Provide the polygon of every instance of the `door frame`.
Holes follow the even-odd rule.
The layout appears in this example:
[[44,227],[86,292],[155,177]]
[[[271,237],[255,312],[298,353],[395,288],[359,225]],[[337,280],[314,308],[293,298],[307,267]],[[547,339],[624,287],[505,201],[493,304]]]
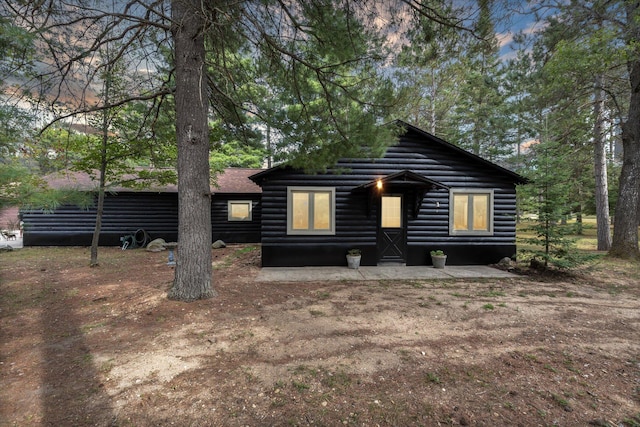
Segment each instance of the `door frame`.
[[[376,238],[377,260],[378,263],[392,262],[406,264],[408,247],[407,242],[407,198],[405,193],[401,192],[387,192],[381,194],[378,199],[376,225],[377,225]],[[401,227],[397,228],[382,227],[382,199],[385,197],[401,197],[400,213]],[[391,245],[395,245],[398,249],[389,251]],[[384,230],[394,230],[389,234]]]

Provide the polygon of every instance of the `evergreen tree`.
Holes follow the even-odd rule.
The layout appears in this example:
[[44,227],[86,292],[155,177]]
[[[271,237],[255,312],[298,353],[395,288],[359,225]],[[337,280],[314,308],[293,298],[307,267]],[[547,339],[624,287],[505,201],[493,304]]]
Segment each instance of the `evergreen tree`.
[[[413,11],[412,24],[408,33],[409,43],[403,46],[396,59],[396,78],[401,90],[398,112],[400,118],[448,140],[454,135],[457,124],[452,117],[452,111],[459,99],[459,88],[465,83],[465,73],[462,62],[462,54],[465,48],[465,44],[469,42],[470,36],[450,26],[432,20],[417,11]],[[446,16],[455,16],[464,12],[458,8],[456,10],[450,2],[440,4],[439,14]]]
[[504,72],[500,61],[492,12],[494,4],[492,0],[478,0],[479,15],[474,27],[474,37],[470,38],[462,60],[462,66],[466,83],[459,86],[459,98],[454,109],[454,119],[457,124],[456,134],[452,137],[452,141],[475,154],[491,160],[496,161],[511,153],[512,145],[508,143],[507,136],[508,122],[504,94],[503,76]]

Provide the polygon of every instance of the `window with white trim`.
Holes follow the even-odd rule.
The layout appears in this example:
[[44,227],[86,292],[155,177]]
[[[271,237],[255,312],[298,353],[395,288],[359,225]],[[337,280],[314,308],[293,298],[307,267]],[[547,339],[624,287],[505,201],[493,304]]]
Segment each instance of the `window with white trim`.
[[462,189],[452,189],[450,192],[450,202],[449,206],[450,212],[449,230],[451,235],[493,235],[493,201],[494,195],[492,190]]
[[288,187],[287,192],[287,234],[293,235],[297,234],[302,235],[335,235],[335,188],[319,187]]
[[252,221],[252,201],[248,200],[228,200],[228,221]]

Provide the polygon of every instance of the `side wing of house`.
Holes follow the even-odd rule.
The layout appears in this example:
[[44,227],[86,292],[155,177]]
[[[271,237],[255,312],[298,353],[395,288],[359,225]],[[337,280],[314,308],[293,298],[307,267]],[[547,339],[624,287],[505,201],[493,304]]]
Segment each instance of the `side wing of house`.
[[[140,230],[146,231],[150,238],[162,238],[168,241],[178,241],[178,203],[177,188],[172,186],[158,191],[137,192],[119,188],[117,193],[106,193],[99,244],[103,246],[118,246],[122,244],[121,237],[133,234]],[[256,169],[231,168],[224,171],[218,178],[218,185],[212,189],[211,207],[212,215],[212,237],[214,241],[220,239],[228,243],[251,243],[260,241],[261,213],[261,199],[260,188],[247,178],[260,170]],[[63,205],[52,211],[44,211],[39,209],[23,210],[21,214],[24,222],[24,246],[87,246],[91,244],[96,216],[96,206],[85,209],[71,205]],[[54,188],[79,188],[89,192],[95,186],[87,176],[49,180]],[[78,182],[84,185],[78,187]]]
[[212,241],[222,240],[226,243],[256,243],[260,242],[261,219],[261,194],[215,194],[212,198]]
[[[177,212],[178,204],[177,193],[153,193],[124,192],[116,194],[106,194],[99,244],[103,246],[121,246],[120,237],[133,234],[140,229],[146,230],[150,238],[162,238],[168,241],[177,241],[178,220]],[[24,224],[24,246],[90,246],[96,218],[96,206],[85,209],[72,205],[63,205],[52,211],[44,211],[40,209],[23,210],[21,213]]]
[[368,160],[346,160],[339,162],[335,169],[345,172],[309,175],[290,169],[273,169],[253,176],[263,189],[262,264],[268,266],[344,265],[346,252],[353,247],[362,250],[362,265],[393,263],[412,265],[430,264],[429,251],[436,249],[445,250],[449,264],[487,264],[515,255],[516,183],[524,181],[515,174],[453,146],[409,125],[407,131],[382,159]]

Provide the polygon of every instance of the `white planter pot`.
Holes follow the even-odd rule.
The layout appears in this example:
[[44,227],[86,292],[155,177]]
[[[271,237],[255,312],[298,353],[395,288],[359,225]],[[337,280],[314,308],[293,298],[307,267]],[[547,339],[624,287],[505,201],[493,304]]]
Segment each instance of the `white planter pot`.
[[447,255],[432,255],[431,257],[433,266],[434,268],[443,269],[445,268],[446,258],[447,260]]
[[347,257],[348,268],[354,269],[358,269],[360,265],[361,257],[361,255],[349,255],[345,256]]

